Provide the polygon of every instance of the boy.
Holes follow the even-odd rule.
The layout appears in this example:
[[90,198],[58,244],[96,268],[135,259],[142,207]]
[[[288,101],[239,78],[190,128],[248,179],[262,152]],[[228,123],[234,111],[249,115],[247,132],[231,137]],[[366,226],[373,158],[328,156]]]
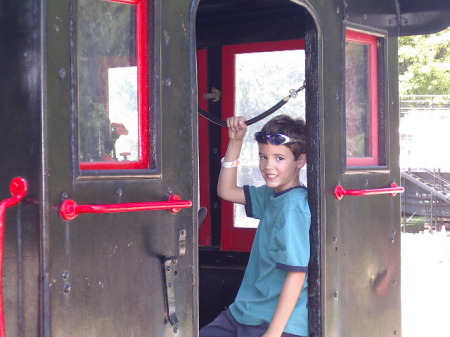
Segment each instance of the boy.
[[218,195],[228,201],[245,205],[247,215],[261,220],[256,234],[245,275],[235,301],[210,324],[201,329],[199,337],[253,337],[308,336],[307,287],[307,272],[310,251],[309,244],[310,212],[307,200],[307,192],[305,187],[300,184],[299,171],[306,163],[306,145],[305,126],[303,120],[294,120],[284,114],[273,118],[255,136],[259,149],[259,168],[267,185],[259,187],[249,186],[237,187],[237,172],[238,160],[247,128],[244,117],[232,117],[227,120],[229,142],[226,154],[222,161],[222,167],[219,178]]

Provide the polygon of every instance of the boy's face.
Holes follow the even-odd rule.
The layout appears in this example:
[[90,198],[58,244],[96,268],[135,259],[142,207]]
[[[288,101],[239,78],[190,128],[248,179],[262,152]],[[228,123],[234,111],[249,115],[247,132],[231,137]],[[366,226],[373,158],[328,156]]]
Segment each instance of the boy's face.
[[301,154],[297,160],[295,160],[294,155],[288,147],[284,145],[263,144],[259,143],[259,168],[268,187],[274,188],[277,193],[281,192],[293,187],[300,185],[299,176],[299,171],[306,163],[306,154]]

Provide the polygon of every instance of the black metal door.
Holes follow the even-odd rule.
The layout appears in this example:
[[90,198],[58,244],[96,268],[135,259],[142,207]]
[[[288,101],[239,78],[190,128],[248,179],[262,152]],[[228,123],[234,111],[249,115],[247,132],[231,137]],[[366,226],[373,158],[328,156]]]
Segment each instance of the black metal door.
[[[46,29],[44,85],[47,93],[43,121],[42,218],[43,331],[45,336],[149,336],[196,335],[196,281],[195,272],[196,223],[193,206],[174,213],[169,209],[129,212],[130,204],[138,208],[148,202],[166,202],[172,195],[178,195],[182,200],[195,201],[196,165],[193,154],[193,95],[190,89],[192,70],[189,59],[189,46],[185,34],[189,27],[190,4],[186,1],[165,2],[158,4],[148,1],[57,1],[48,1]],[[111,102],[113,70],[129,69],[132,74],[120,92],[137,85],[135,96],[137,115],[128,114],[121,120],[113,115],[113,109],[130,97],[119,96],[119,102]],[[120,207],[120,213],[82,213],[70,220],[64,220],[61,211],[62,201],[73,200],[69,212],[75,208],[73,202],[77,203],[81,212],[88,205],[110,205],[108,211]],[[131,137],[133,128],[137,130],[134,143],[129,148],[118,148],[119,139]],[[186,22],[180,22],[179,17],[186,17]]]

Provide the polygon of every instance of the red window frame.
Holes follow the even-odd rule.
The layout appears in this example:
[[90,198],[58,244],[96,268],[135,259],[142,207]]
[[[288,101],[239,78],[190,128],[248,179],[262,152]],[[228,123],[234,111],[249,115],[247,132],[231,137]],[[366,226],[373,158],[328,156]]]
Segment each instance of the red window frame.
[[364,44],[369,47],[369,79],[368,77],[370,108],[370,116],[371,120],[370,127],[370,149],[371,157],[347,157],[346,162],[348,167],[371,166],[378,166],[380,163],[379,154],[380,156],[379,131],[378,85],[378,52],[377,47],[379,43],[376,36],[348,29],[346,31],[346,41]]
[[139,129],[139,160],[126,162],[79,162],[80,170],[95,170],[150,169],[150,155],[149,132],[150,128],[149,93],[149,58],[148,8],[148,0],[102,0],[106,1],[123,3],[132,5],[136,5],[136,45],[138,84],[138,107]]
[[[246,44],[228,45],[223,47],[222,54],[222,90],[222,117],[225,119],[234,115],[235,105],[235,54],[276,51],[305,49],[305,40],[291,40]],[[221,207],[221,250],[230,251],[250,251],[252,246],[256,229],[252,228],[238,228],[234,226],[234,208],[232,203],[222,200]],[[224,156],[228,142],[228,133],[225,127],[223,128],[221,137],[222,141],[222,156]]]

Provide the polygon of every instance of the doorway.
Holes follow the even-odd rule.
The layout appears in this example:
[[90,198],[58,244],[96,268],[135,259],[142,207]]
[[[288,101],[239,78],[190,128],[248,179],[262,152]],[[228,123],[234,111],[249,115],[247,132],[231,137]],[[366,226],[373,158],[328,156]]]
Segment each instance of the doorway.
[[[292,99],[275,114],[284,113],[306,119],[310,145],[307,161],[317,168],[319,163],[319,143],[318,125],[317,64],[317,31],[313,19],[307,9],[290,1],[234,1],[201,0],[198,7],[196,20],[198,65],[199,107],[222,120],[232,115],[245,115],[248,119],[260,114],[289,94],[290,89],[299,89],[306,79],[306,90],[300,93],[299,97]],[[216,193],[217,180],[220,169],[220,160],[226,148],[227,140],[226,129],[209,122],[200,115],[199,120],[200,206],[208,207],[208,214],[199,229],[199,315],[200,327],[210,322],[233,301],[242,279],[257,224],[250,223],[234,205],[220,201]],[[311,328],[311,335],[320,335],[320,230],[318,223],[320,209],[319,204],[319,170],[309,171],[303,174],[310,188],[310,204],[313,215],[311,235],[312,254],[309,274],[311,322],[315,322]],[[257,159],[249,157],[241,184],[255,183],[259,178],[259,170],[252,168]],[[261,128],[270,117],[249,128],[249,137]],[[251,154],[251,144],[249,149],[245,151]],[[269,61],[263,60],[266,55]]]

